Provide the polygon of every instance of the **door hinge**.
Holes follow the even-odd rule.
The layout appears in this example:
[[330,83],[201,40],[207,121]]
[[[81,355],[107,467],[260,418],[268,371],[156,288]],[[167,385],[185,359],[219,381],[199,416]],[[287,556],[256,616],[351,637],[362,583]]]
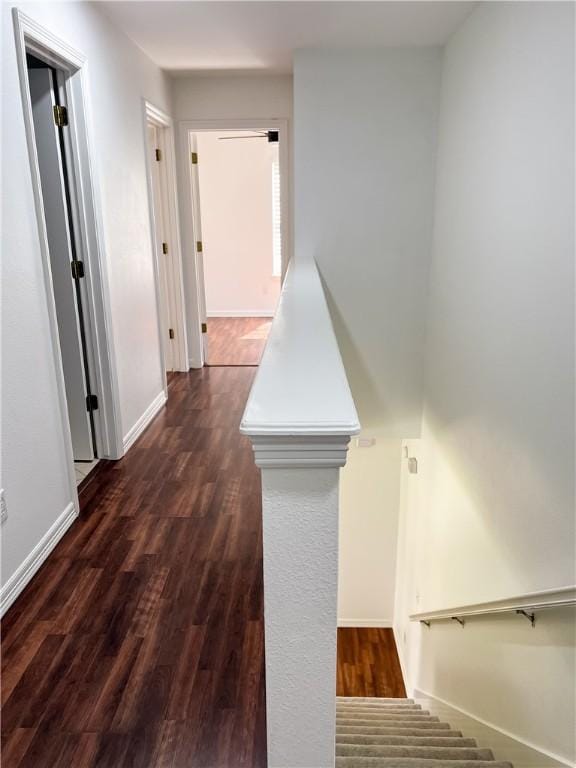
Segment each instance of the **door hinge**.
[[197,241],[196,244],[196,249],[198,253],[202,253],[203,251],[203,245],[202,241]]
[[171,327],[169,330],[169,337],[170,339],[174,339],[175,338],[175,334],[173,329]]
[[93,394],[89,394],[86,398],[86,407],[88,412],[90,412],[98,409],[98,400],[97,396]]
[[168,252],[168,244],[165,242],[163,242],[162,245],[162,250],[163,254],[167,254]]
[[202,333],[207,333],[207,323],[205,322],[204,321],[201,325],[201,329]]
[[78,260],[71,261],[71,269],[72,275],[75,280],[82,278],[85,276],[84,266],[83,262]]
[[161,161],[162,157],[162,153],[160,149],[156,147],[155,152],[155,157],[156,161]]
[[191,152],[191,160],[192,164],[198,164],[198,153],[196,152]]
[[59,127],[63,127],[68,125],[68,117],[67,108],[56,104],[53,108],[54,122]]

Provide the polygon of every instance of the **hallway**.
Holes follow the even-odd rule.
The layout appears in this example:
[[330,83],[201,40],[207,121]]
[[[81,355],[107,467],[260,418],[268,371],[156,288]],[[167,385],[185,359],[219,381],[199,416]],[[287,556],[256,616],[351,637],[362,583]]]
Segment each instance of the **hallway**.
[[238,426],[255,368],[214,368],[173,376],[168,404],[123,461],[109,464],[99,473],[82,514],[3,621],[2,764],[8,768],[50,768],[75,766],[104,768],[168,766],[265,766],[265,730],[261,529],[259,479],[248,440],[238,434]]

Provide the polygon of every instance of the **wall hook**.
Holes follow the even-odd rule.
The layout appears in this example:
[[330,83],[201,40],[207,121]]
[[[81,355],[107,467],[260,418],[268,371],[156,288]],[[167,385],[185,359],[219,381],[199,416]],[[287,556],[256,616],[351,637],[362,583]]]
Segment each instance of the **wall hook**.
[[516,612],[517,614],[525,616],[530,622],[532,627],[535,627],[535,614],[533,613],[528,613],[527,611],[520,609],[519,608]]
[[431,624],[429,620],[421,620],[420,623],[423,624],[429,628],[430,628]]
[[464,619],[461,618],[453,615],[452,620],[457,621],[463,628],[465,624],[465,623]]

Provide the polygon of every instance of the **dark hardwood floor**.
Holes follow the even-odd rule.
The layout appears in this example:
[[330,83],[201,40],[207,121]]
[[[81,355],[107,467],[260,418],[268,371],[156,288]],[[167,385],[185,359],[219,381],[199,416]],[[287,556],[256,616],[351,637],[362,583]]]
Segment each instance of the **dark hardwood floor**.
[[[263,768],[266,764],[261,509],[260,482],[249,442],[238,433],[238,425],[255,371],[254,367],[207,368],[170,376],[169,403],[121,462],[103,462],[81,494],[82,514],[2,621],[2,768]],[[338,693],[344,695],[404,696],[404,690],[390,630],[338,630]]]
[[260,485],[249,442],[238,434],[238,425],[254,373],[252,368],[214,368],[171,376],[169,403],[123,460],[105,464],[83,493],[83,513],[3,620],[2,768],[130,768],[218,766],[265,767],[265,723]]
[[337,696],[394,697],[405,698],[406,694],[392,629],[376,628],[338,628]]
[[208,336],[208,357],[207,362],[208,366],[258,365],[267,339],[271,324],[271,318],[245,317],[230,318],[226,317],[212,317],[207,320]]

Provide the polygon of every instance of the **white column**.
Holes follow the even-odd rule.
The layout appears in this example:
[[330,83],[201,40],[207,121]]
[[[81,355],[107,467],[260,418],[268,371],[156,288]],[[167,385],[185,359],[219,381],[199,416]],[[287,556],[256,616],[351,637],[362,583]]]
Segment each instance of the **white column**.
[[268,435],[264,437],[252,437],[256,463],[262,470],[267,724],[269,768],[333,768],[335,761],[336,647],[338,555],[338,500],[339,468],[345,464],[349,436],[323,436],[285,437]]

